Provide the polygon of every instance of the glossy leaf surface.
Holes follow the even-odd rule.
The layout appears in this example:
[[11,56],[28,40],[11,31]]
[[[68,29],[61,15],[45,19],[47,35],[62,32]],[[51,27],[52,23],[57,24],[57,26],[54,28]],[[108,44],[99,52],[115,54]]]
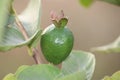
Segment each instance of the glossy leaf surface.
[[67,76],[72,74],[76,76],[75,74],[77,74],[78,75],[79,73],[78,79],[74,79],[73,77],[73,80],[79,80],[79,77],[84,78],[86,79],[84,80],[90,80],[92,77],[95,67],[95,59],[94,55],[88,52],[80,51],[72,51],[72,52],[68,58],[64,61],[62,65],[62,69],[63,75],[67,75]]
[[34,65],[27,68],[20,72],[18,76],[17,75],[17,80],[53,80],[60,74],[60,70],[57,68],[51,65],[43,64],[39,65]]
[[[3,36],[1,41],[0,42],[0,51],[7,51],[16,47],[24,46],[25,45],[29,45],[30,42],[31,46],[34,41],[32,41],[36,39],[33,37],[38,36],[39,39],[40,37],[40,28],[39,30],[40,24],[40,14],[41,0],[30,0],[30,2],[27,8],[19,15],[18,16],[19,19],[23,25],[28,35],[28,39],[26,41],[24,38],[22,34],[18,28],[18,27],[15,22],[15,19],[14,18],[16,17],[14,13],[13,15],[13,11],[12,6],[9,12],[9,17],[8,21],[9,20],[7,24],[6,23],[5,32]],[[39,37],[38,35],[39,32]]]

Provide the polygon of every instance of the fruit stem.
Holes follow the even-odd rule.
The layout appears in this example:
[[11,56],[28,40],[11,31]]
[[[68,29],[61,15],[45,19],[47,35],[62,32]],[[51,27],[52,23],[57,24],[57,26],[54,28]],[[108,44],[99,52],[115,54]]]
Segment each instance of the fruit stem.
[[[15,22],[17,25],[20,31],[23,35],[26,41],[27,40],[29,39],[29,37],[23,25],[19,19],[15,10],[14,9],[15,18]],[[39,53],[37,48],[32,48],[33,55],[32,56],[36,64],[40,64],[41,63],[40,60]],[[28,48],[29,48],[29,47],[28,46]]]
[[62,67],[62,63],[61,63],[57,65],[53,65],[59,68],[60,70]]

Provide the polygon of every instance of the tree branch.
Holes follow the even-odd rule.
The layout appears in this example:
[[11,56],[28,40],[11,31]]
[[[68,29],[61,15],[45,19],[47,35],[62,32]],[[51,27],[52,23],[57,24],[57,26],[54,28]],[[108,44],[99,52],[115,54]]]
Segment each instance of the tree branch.
[[[24,36],[25,40],[29,39],[29,37],[24,27],[21,22],[18,18],[16,12],[15,13],[16,17],[15,18],[15,22],[17,25],[20,31],[23,35]],[[40,64],[41,63],[40,60],[39,53],[37,49],[35,48],[32,49],[33,56],[32,56],[36,64]]]

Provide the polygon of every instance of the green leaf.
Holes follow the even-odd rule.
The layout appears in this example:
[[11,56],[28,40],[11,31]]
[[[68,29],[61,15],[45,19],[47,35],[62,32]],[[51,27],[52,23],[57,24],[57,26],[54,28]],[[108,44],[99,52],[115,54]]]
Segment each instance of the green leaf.
[[7,75],[2,79],[5,80],[17,80],[14,75],[14,74],[11,73]]
[[17,77],[21,72],[29,67],[28,65],[23,65],[21,66],[17,69],[17,70],[15,74],[15,77]]
[[120,71],[119,71],[115,73],[110,77],[109,76],[103,77],[105,78],[101,80],[120,80]]
[[120,6],[120,0],[102,0],[100,1],[104,1],[108,3]]
[[99,53],[119,53],[120,51],[120,37],[118,37],[115,41],[107,45],[99,47],[93,48],[92,47],[91,51]]
[[86,80],[86,76],[84,72],[76,72],[76,73],[64,76],[64,77],[56,79],[57,80]]
[[[90,80],[92,77],[95,67],[95,59],[94,55],[88,52],[80,51],[72,51],[69,57],[63,62],[62,67],[62,71],[63,75],[67,75],[68,76],[69,75],[78,77],[78,79],[72,79],[75,80],[80,80],[79,77],[84,78],[85,76],[86,79],[84,80]],[[81,73],[86,73],[83,75],[81,75]],[[79,73],[79,76],[76,76],[78,75]],[[76,73],[77,75],[75,75]],[[84,77],[81,77],[82,76]]]
[[62,64],[61,72],[58,68],[57,68],[54,66],[50,64],[43,64],[30,66],[24,65],[18,68],[18,69],[14,75],[15,79],[20,80],[91,80],[91,78],[93,74],[95,66],[95,59],[94,55],[88,52],[80,51],[72,51],[70,55]]
[[17,77],[17,80],[53,80],[60,74],[60,70],[57,68],[49,64],[50,65],[44,64],[40,64],[42,65],[34,65],[29,67],[25,69],[21,72],[19,74]]
[[14,21],[15,15],[12,13],[14,13],[12,7],[11,8],[9,12],[9,17],[8,21],[9,20],[6,27],[5,28],[5,32],[3,36],[1,41],[0,42],[0,51],[7,51],[14,48],[22,46],[31,44],[31,48],[32,47],[32,43],[33,43],[35,47],[36,44],[34,43],[37,43],[36,40],[37,39],[38,42],[38,39],[41,39],[39,38],[35,38],[37,37],[35,36],[40,37],[41,32],[39,26],[40,28],[40,16],[41,4],[41,0],[30,0],[30,2],[28,6],[18,17],[20,21],[21,21],[23,25],[26,30],[29,37],[29,39],[27,40],[25,40],[22,34],[18,28],[18,27]]
[[[12,0],[1,0],[0,3],[0,42],[1,40],[2,39],[5,32],[5,27],[8,21],[9,15],[8,17],[9,9],[10,5],[12,4]],[[8,10],[7,11],[7,9],[8,9]]]
[[107,76],[105,77],[103,77],[105,78],[101,80],[113,80],[109,77]]
[[89,7],[93,2],[93,0],[79,0],[80,4],[84,6],[85,7]]

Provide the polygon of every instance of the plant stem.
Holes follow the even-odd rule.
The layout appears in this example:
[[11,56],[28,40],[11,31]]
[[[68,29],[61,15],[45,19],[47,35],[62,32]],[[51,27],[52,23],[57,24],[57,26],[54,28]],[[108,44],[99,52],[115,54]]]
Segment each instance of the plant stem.
[[36,53],[33,55],[34,61],[35,59],[36,64],[40,64],[41,62],[38,57],[39,54],[37,53],[39,53],[37,49],[35,48],[33,48],[33,53]]
[[28,35],[24,27],[20,21],[17,17],[16,15],[15,21],[16,19],[16,23],[19,29],[23,35],[25,39],[25,40],[29,39]]
[[[29,37],[24,27],[21,22],[18,18],[16,12],[15,13],[16,17],[15,15],[15,21],[19,29],[23,35],[26,41],[27,40],[29,39]],[[36,64],[40,64],[41,63],[40,60],[39,53],[37,49],[38,48],[33,48],[32,50],[33,56],[32,56]]]

